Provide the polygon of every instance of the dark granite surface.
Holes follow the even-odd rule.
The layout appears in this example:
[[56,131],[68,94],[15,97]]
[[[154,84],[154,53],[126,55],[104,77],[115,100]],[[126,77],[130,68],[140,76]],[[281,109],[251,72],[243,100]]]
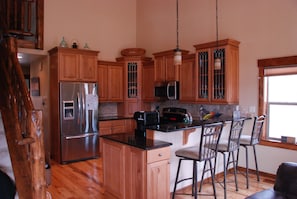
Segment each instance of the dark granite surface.
[[128,119],[134,119],[132,117],[128,117],[116,116],[100,116],[99,115],[98,120],[101,121],[115,120]]
[[103,138],[107,139],[124,144],[142,149],[147,150],[148,150],[165,147],[172,145],[173,144],[168,142],[157,140],[148,139],[144,137],[135,136],[135,134],[126,133],[122,133],[120,134],[104,135],[100,137]]
[[[147,126],[146,129],[154,130],[159,131],[166,133],[174,132],[175,131],[188,129],[195,128],[202,126],[204,124],[219,122],[231,122],[233,118],[231,117],[233,116],[221,116],[212,119],[204,120],[194,120],[191,122],[170,123],[165,123],[157,125]],[[251,118],[247,118],[245,119],[249,119]]]
[[[117,142],[125,144],[136,147],[141,149],[148,150],[169,146],[173,144],[171,143],[163,141],[148,139],[144,137],[135,136],[135,134],[133,133],[122,133],[120,134],[104,135],[100,137],[107,139]],[[159,131],[166,133],[171,133],[176,131],[188,129],[195,128],[202,126],[204,124],[219,122],[225,122],[227,123],[232,121],[232,116],[222,116],[216,118],[205,120],[193,120],[192,122],[172,123],[165,123],[157,125],[149,126],[148,125],[147,129]],[[248,119],[252,119],[250,118],[245,118]]]

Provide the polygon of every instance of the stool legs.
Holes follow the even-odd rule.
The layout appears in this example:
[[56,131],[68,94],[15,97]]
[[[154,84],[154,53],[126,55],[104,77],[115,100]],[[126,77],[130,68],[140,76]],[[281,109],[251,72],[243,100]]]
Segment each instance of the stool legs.
[[[248,146],[242,145],[241,146],[245,148],[245,154],[246,158],[245,156],[246,166],[245,170],[246,180],[246,187],[248,190],[249,186],[249,168],[248,159],[249,161],[248,154]],[[252,145],[253,149],[254,157],[255,165],[256,169],[257,181],[260,181],[258,166],[257,159],[256,150],[255,146],[257,145]],[[237,159],[237,166],[238,164],[239,150],[238,148]]]
[[179,159],[178,167],[177,171],[176,178],[173,191],[172,195],[172,199],[176,198],[175,197],[175,193],[178,180],[178,179],[180,168],[181,163],[182,159]]
[[[224,177],[223,181],[224,197],[226,199],[227,197],[227,191],[226,187],[227,173],[228,165],[231,163],[233,163],[234,172],[234,176],[235,180],[236,191],[238,191],[237,174],[237,159],[235,159],[234,151],[230,152],[228,152],[228,158],[226,163],[226,154],[225,152],[221,152],[221,153],[223,156],[223,167]],[[210,174],[212,175],[212,179],[213,187],[215,195],[216,195],[215,191],[215,187],[214,183],[215,179],[215,174],[216,162],[217,162],[215,158],[215,165],[213,170],[210,171],[214,173]],[[206,170],[206,165],[205,163],[203,170],[201,181],[199,189],[199,193],[200,192],[202,188],[202,184],[204,179],[204,174]],[[232,157],[232,161],[230,161],[230,154]],[[211,164],[211,160],[210,163],[210,167],[212,167]]]
[[[191,195],[194,196],[195,199],[197,199],[198,183],[197,165],[197,161],[193,160],[193,167],[192,186],[192,191]],[[209,163],[209,167],[210,167],[207,171],[209,170],[211,173],[212,182],[214,197],[216,199],[217,197],[216,198],[215,180],[215,169],[212,164],[211,160],[206,160],[204,164],[204,166],[202,178],[203,178],[204,174],[204,173],[206,170],[206,166],[207,162]],[[186,160],[184,159],[180,159],[178,165],[178,167],[175,181],[174,188],[172,194],[172,199],[176,198],[175,197],[176,187],[179,182],[183,182],[182,181],[191,179],[192,178],[187,178],[179,180],[178,180],[181,164],[182,160]],[[201,181],[199,193],[201,190],[201,185],[203,181],[202,179]]]
[[[201,179],[199,188],[199,192],[201,192],[202,188],[203,181],[204,179],[204,175],[206,171],[210,171],[211,172],[211,176],[213,189],[214,197],[215,199],[217,198],[216,195],[215,180],[215,171],[216,159],[215,157],[215,162],[213,167],[211,160],[207,160],[204,165]],[[208,161],[209,165],[209,169],[206,169],[207,163]]]
[[257,181],[260,181],[259,174],[258,166],[256,152],[255,145],[253,145],[254,156],[255,160],[256,171],[257,177]]
[[[197,173],[197,163],[194,159],[193,161],[193,168],[192,185],[192,197],[193,195],[195,199],[197,199],[197,179],[198,181],[197,176],[198,176]],[[192,179],[190,178],[189,178],[178,180],[181,164],[181,163],[183,159],[179,159],[178,167],[176,177],[173,191],[172,195],[172,199],[176,198],[175,197],[176,187],[179,182],[183,182],[181,181]]]
[[227,163],[226,165],[226,158],[225,153],[222,153],[223,157],[223,161],[224,173],[224,177],[223,181],[224,185],[223,184],[224,194],[224,199],[226,199],[227,195],[226,190],[226,176],[227,178],[226,172],[227,168],[226,167]]

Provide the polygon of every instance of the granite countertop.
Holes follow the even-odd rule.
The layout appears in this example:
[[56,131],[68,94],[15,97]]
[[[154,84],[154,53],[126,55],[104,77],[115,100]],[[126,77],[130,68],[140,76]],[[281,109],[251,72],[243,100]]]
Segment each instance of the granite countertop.
[[120,134],[116,134],[99,136],[102,138],[110,140],[124,144],[142,149],[147,150],[155,149],[165,147],[172,145],[172,143],[167,142],[158,140],[154,140],[143,137],[135,136],[135,134],[126,133],[122,133]]
[[101,121],[115,120],[130,119],[134,119],[132,117],[128,117],[118,116],[100,116],[99,115],[98,120]]
[[[233,118],[231,117],[233,116],[221,116],[216,118],[205,120],[194,120],[191,122],[170,123],[161,124],[157,125],[147,126],[146,129],[164,132],[164,133],[168,133],[180,130],[184,130],[188,129],[195,128],[202,126],[204,124],[219,122],[231,122]],[[251,118],[247,118],[245,119],[249,119]]]

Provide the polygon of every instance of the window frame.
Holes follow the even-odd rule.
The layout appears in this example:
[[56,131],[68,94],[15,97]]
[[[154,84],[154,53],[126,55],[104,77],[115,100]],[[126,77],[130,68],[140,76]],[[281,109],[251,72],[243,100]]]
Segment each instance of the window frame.
[[[264,89],[265,79],[264,81],[265,74],[265,70],[270,69],[284,68],[289,69],[287,68],[294,65],[297,66],[297,56],[289,56],[287,57],[282,57],[263,59],[258,60],[258,76],[259,74],[258,81],[258,113],[259,115],[266,114],[267,116],[267,111],[264,102]],[[265,121],[263,131],[260,144],[262,145],[276,147],[288,149],[293,150],[297,150],[297,145],[295,144],[282,143],[279,141],[266,139],[267,135],[266,134],[267,125]],[[285,71],[287,72],[285,73],[281,73],[284,74],[297,74],[296,72]]]

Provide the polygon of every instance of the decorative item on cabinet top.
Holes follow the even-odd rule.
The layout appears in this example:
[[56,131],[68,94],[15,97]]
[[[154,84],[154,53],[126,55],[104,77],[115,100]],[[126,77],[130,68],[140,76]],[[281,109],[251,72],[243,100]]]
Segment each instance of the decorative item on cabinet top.
[[146,51],[144,50],[146,49],[140,48],[125,48],[127,49],[123,49],[121,52],[121,55],[124,56],[144,56]]

